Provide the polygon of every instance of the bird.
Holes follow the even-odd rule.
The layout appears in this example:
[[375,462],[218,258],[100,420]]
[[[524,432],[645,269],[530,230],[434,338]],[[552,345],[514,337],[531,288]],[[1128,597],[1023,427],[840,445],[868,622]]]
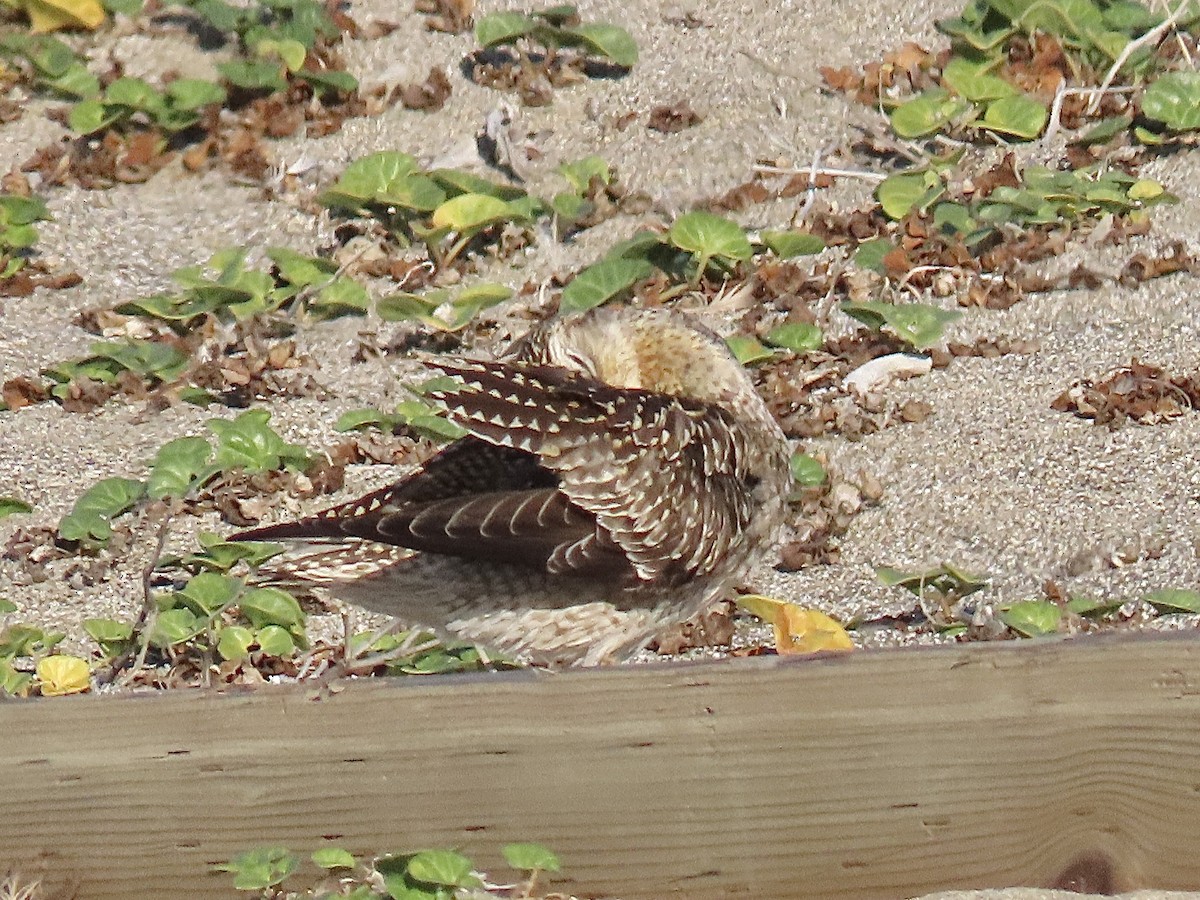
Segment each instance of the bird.
[[261,574],[277,582],[324,586],[340,599],[531,664],[556,667],[618,663],[644,648],[667,627],[685,621],[727,595],[767,553],[784,521],[791,479],[788,442],[745,370],[718,335],[681,310],[605,306],[540,322],[497,358],[431,357],[422,363],[437,380],[425,396],[466,432],[400,481],[297,521],[258,527],[231,535],[234,540],[301,542]]

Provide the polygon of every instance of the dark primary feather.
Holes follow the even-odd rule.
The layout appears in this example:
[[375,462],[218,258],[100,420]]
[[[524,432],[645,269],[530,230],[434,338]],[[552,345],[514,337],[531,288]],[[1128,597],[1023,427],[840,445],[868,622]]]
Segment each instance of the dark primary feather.
[[713,571],[752,512],[746,492],[738,432],[723,409],[646,390],[620,389],[555,366],[475,361],[438,362],[429,367],[453,378],[456,384],[427,394],[446,407],[449,417],[472,433],[447,447],[406,480],[298,522],[249,530],[233,537],[263,540],[356,537],[417,550],[477,559],[522,563],[561,575],[587,575],[626,585],[637,583],[679,584],[696,575]]

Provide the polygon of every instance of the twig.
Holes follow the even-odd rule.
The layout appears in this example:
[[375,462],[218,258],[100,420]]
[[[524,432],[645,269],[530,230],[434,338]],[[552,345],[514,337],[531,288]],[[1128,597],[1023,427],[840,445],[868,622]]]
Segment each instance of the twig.
[[823,152],[823,147],[818,147],[814,152],[812,163],[809,170],[809,177],[808,186],[806,190],[806,199],[798,214],[799,219],[805,219],[815,203],[816,191],[816,182]]
[[[144,667],[149,645],[149,634],[152,616],[156,616],[157,607],[153,597],[153,575],[161,559],[169,534],[169,529],[173,516],[172,510],[167,506],[160,523],[154,550],[142,573],[143,604],[130,635],[136,638],[138,646],[136,663],[121,681],[124,687],[133,675]],[[129,664],[134,655],[134,651],[132,647],[113,662],[102,683],[112,682]]]
[[818,176],[858,178],[864,180],[880,182],[886,179],[886,175],[869,171],[819,167],[815,164],[808,168],[789,168],[758,164],[752,166],[752,171],[763,174],[774,175],[810,175],[810,183]]
[[1057,90],[1052,106],[1046,131],[1042,138],[1043,145],[1047,144],[1060,126],[1061,109],[1066,96],[1086,96],[1101,97],[1105,94],[1121,94],[1132,93],[1136,88],[1129,86],[1098,88],[1067,88],[1064,81]]
[[[1184,10],[1189,4],[1190,0],[1182,0],[1175,10],[1161,23],[1138,38],[1127,43],[1110,68],[1100,86],[1099,90],[1103,92],[1108,89],[1124,64],[1134,52],[1144,46],[1156,44],[1167,31],[1171,30]],[[1094,95],[1087,108],[1087,114],[1094,115],[1098,110],[1102,93]]]

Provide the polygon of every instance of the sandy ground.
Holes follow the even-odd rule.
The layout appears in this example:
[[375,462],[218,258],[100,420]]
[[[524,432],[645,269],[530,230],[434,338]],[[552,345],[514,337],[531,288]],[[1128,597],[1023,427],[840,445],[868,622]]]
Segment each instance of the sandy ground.
[[[1200,416],[1188,415],[1168,426],[1107,431],[1050,409],[1049,402],[1079,377],[1096,376],[1134,356],[1183,372],[1200,369],[1200,305],[1195,278],[1176,275],[1130,290],[1110,286],[1038,296],[1004,312],[970,311],[951,336],[1037,337],[1042,349],[1033,355],[963,360],[894,391],[932,404],[935,414],[922,424],[890,428],[856,443],[834,440],[816,442],[841,467],[873,473],[887,489],[881,504],[856,518],[838,564],[792,574],[764,573],[762,590],[846,617],[902,610],[909,602],[878,584],[871,566],[925,567],[948,559],[991,576],[996,601],[1036,596],[1046,578],[1095,597],[1135,597],[1159,587],[1200,587],[1200,469],[1195,463]],[[617,165],[626,183],[655,197],[659,217],[745,181],[758,157],[786,157],[799,164],[842,143],[867,112],[819,90],[818,65],[862,64],[906,39],[934,43],[933,21],[960,8],[948,0],[919,4],[768,2],[659,3],[652,0],[584,3],[584,17],[627,26],[640,46],[641,60],[629,76],[560,90],[551,108],[518,110],[517,121],[543,155],[532,165],[529,188],[546,193],[561,185],[552,173],[557,163],[597,153]],[[74,313],[170,288],[169,273],[230,245],[285,246],[310,253],[331,245],[331,223],[216,174],[192,178],[173,168],[144,184],[97,192],[57,189],[48,195],[55,220],[40,227],[42,255],[84,275],[81,287],[0,302],[0,380],[36,372],[40,367],[85,353],[93,337],[69,324]],[[476,131],[504,96],[469,83],[457,68],[474,39],[425,32],[407,4],[355,1],[350,11],[361,21],[387,17],[402,24],[390,37],[346,46],[353,70],[365,83],[421,81],[431,64],[446,67],[455,91],[447,108],[433,115],[396,108],[377,118],[350,121],[341,132],[320,140],[286,140],[274,145],[280,163],[305,163],[310,184],[326,184],[352,159],[380,149],[401,149],[427,161],[472,156]],[[1,415],[0,492],[34,504],[35,514],[0,521],[0,543],[20,525],[56,523],[85,488],[106,475],[143,477],[145,461],[171,437],[199,433],[213,412],[182,406],[156,414],[113,402],[95,414],[68,414],[52,403]],[[336,441],[331,425],[346,408],[392,405],[402,396],[389,362],[350,362],[359,330],[389,331],[387,324],[346,320],[313,326],[299,336],[331,397],[272,404],[275,425],[290,439],[315,448]],[[138,548],[110,581],[83,587],[56,580],[33,586],[13,585],[0,562],[0,594],[21,606],[21,618],[78,632],[78,622],[89,616],[132,617],[140,601],[139,568],[150,539],[144,534]],[[1145,171],[1181,198],[1179,206],[1155,209],[1153,232],[1125,251],[1158,248],[1177,238],[1200,254],[1200,154],[1193,152],[1152,163]],[[539,244],[514,268],[489,273],[515,285],[587,263],[637,224],[627,216],[604,224],[573,245]],[[135,74],[180,66],[201,74],[210,61],[179,39],[124,37],[115,46]],[[0,170],[6,170],[63,132],[35,113],[21,120],[0,128]],[[650,131],[643,124],[651,106],[686,99],[707,118],[697,127],[672,136]],[[743,223],[759,227],[784,227],[797,207],[790,201],[751,209]],[[1090,561],[1157,542],[1164,546],[1159,557],[1114,568]],[[352,472],[352,489],[383,483],[383,469]],[[841,203],[861,202],[865,188],[845,184],[833,195]],[[1075,253],[1110,271],[1121,263],[1080,246]],[[626,112],[640,112],[640,121],[622,131],[613,122]],[[186,528],[172,539],[179,549],[191,539]]]

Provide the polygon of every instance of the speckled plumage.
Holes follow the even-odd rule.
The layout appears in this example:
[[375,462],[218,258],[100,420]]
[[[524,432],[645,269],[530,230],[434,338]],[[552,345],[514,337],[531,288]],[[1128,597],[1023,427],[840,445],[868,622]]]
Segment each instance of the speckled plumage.
[[783,434],[722,340],[683,314],[663,310],[601,309],[539,325],[497,361],[457,359],[426,362],[431,372],[452,378],[452,386],[427,394],[468,432],[404,480],[301,521],[244,531],[233,538],[307,542],[268,573],[279,580],[326,584],[347,601],[540,663],[586,665],[619,659],[645,646],[662,628],[691,616],[724,594],[769,546],[783,518],[789,483],[787,446]]

